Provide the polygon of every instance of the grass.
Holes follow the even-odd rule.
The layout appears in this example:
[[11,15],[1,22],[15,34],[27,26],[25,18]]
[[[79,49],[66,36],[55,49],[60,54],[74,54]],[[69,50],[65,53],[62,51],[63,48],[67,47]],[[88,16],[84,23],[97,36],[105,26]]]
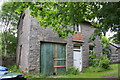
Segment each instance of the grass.
[[[47,77],[41,74],[28,74],[24,76],[27,78],[29,79],[27,80],[32,80],[34,78],[43,78]],[[20,71],[16,65],[12,65],[14,66],[9,66],[8,69],[8,71],[15,73],[19,73],[23,74],[21,70]]]
[[[100,72],[89,72],[91,71],[87,72],[80,72],[80,74],[73,75],[71,74],[61,74],[54,76],[50,76],[48,77],[41,74],[28,74],[24,76],[28,79],[26,80],[35,80],[35,78],[105,78],[102,76],[112,76],[118,78],[118,64],[112,64],[110,65],[111,69],[106,71]],[[13,66],[8,68],[10,70],[8,71],[15,72],[21,73],[21,71],[19,69],[18,70],[16,66]]]
[[28,74],[24,76],[28,79],[26,80],[31,80],[39,78],[45,78],[47,77],[41,74]]
[[80,74],[76,75],[68,75],[70,74],[66,75],[60,75],[62,79],[63,78],[103,78],[103,76],[112,76],[118,78],[118,64],[113,64],[109,66],[111,67],[111,69],[106,71],[100,72],[84,72],[86,73],[81,72]]

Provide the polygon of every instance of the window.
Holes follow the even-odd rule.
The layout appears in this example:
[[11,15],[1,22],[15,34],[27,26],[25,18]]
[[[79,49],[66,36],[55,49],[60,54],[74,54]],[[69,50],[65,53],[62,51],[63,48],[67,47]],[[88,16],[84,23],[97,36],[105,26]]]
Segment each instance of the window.
[[21,35],[23,32],[23,27],[24,25],[23,24],[24,20],[23,22],[25,15],[25,13],[23,13],[21,17]]
[[81,32],[81,28],[80,24],[75,24],[74,31],[77,32]]
[[93,51],[94,47],[93,45],[89,45],[89,50],[92,51]]
[[21,61],[21,57],[22,49],[22,45],[20,45],[20,52],[18,58],[19,56],[18,60],[19,58],[18,63],[18,67],[20,67]]
[[23,20],[25,16],[25,13],[23,13],[21,17]]
[[74,45],[74,51],[77,51],[82,52],[82,45]]
[[89,52],[95,51],[94,50],[94,49],[96,45],[94,43],[90,43],[89,46]]

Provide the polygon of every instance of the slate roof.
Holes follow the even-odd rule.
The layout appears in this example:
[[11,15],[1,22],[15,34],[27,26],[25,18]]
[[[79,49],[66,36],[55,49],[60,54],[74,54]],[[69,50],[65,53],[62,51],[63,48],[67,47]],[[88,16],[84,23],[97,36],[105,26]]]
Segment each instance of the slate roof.
[[111,44],[111,45],[117,48],[120,48],[120,44],[109,43]]

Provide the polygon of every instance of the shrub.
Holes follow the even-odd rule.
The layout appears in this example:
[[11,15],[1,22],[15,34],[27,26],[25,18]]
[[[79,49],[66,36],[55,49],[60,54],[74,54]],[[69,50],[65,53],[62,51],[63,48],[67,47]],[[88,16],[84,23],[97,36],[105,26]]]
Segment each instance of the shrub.
[[101,67],[95,67],[91,66],[86,68],[81,72],[101,72],[105,71],[105,69]]
[[32,78],[30,79],[35,78],[45,78],[45,76],[41,74],[26,74],[25,76],[25,72],[24,72],[19,69],[18,69],[17,65],[12,65],[14,66],[9,66],[8,69],[11,73],[12,72],[24,74],[25,77],[28,78]]
[[14,66],[10,66],[9,65],[8,70],[12,72],[21,73],[20,69],[18,69],[17,65],[12,65]]
[[99,59],[96,58],[96,52],[95,51],[91,51],[89,54],[89,65],[95,67],[99,65]]
[[67,72],[65,73],[69,74],[76,75],[80,73],[79,70],[74,67],[69,67]]
[[110,68],[109,63],[110,65],[110,60],[108,59],[106,54],[103,54],[100,59],[99,62],[99,67],[101,67],[105,69],[109,69]]
[[110,65],[110,60],[108,59],[106,54],[102,54],[100,57],[100,59],[98,59],[97,60],[95,51],[91,51],[89,55],[89,58],[90,66],[95,67],[99,67],[105,69],[109,69],[110,68],[109,63]]

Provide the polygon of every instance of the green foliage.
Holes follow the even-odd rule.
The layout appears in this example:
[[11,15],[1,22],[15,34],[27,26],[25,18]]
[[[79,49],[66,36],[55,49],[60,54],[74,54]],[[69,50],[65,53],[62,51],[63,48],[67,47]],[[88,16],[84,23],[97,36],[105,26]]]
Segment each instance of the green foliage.
[[99,67],[101,67],[105,69],[109,69],[110,68],[109,63],[110,65],[110,61],[107,57],[107,55],[103,54],[100,59],[99,63]]
[[89,65],[94,67],[98,66],[99,62],[99,59],[96,59],[96,52],[95,51],[91,51],[89,54]]
[[[22,75],[22,71],[16,66],[18,65],[13,65],[8,67],[8,71],[15,73],[21,73]],[[27,78],[45,78],[45,76],[41,74],[28,74],[24,76]]]
[[102,54],[99,59],[97,58],[96,57],[96,52],[95,51],[91,51],[89,54],[89,63],[90,67],[89,67],[82,71],[84,72],[88,72],[86,71],[91,72],[101,72],[107,70],[111,69],[110,68],[109,63],[110,65],[110,60],[108,59],[106,54]]
[[96,12],[96,16],[98,20],[97,24],[99,24],[99,26],[98,26],[102,33],[103,31],[104,35],[105,35],[105,34],[109,29],[114,32],[116,32],[118,33],[113,36],[113,42],[115,39],[115,43],[120,43],[120,35],[119,37],[120,33],[120,24],[119,26],[120,22],[120,5],[119,7],[120,3],[120,2],[105,2],[104,4],[103,2],[101,9],[100,9]]
[[65,73],[68,74],[76,75],[80,73],[79,70],[74,67],[69,67],[67,72]]
[[85,72],[83,73],[88,72],[101,72],[106,71],[106,69],[99,67],[95,67],[91,66],[86,68],[81,72]]
[[28,74],[26,75],[25,76],[25,77],[31,79],[32,80],[38,78],[45,78],[47,77],[41,74]]
[[14,55],[16,52],[17,38],[17,36],[15,36],[17,33],[17,28],[18,20],[20,16],[21,15],[16,12],[16,11],[20,6],[20,4],[18,3],[10,2],[6,2],[2,5],[2,9],[0,15],[2,25],[1,28],[2,26],[2,31],[4,32],[0,33],[1,35],[1,42],[0,47],[1,45],[2,54],[3,56],[7,56]]
[[[30,15],[31,14],[34,18],[35,17],[39,20],[38,22],[41,26],[51,28],[53,29],[53,32],[57,32],[58,33],[60,37],[66,38],[67,37],[69,33],[73,33],[72,29],[71,31],[72,26],[75,26],[73,25],[78,24],[86,20],[89,20],[94,17],[95,13],[100,6],[98,5],[94,5],[94,3],[90,2],[92,3],[79,2],[75,3],[77,2],[33,2],[35,3],[31,2],[23,2],[25,3],[20,3],[21,6],[15,11],[19,13],[22,11],[23,11],[29,7],[29,8],[31,11]],[[20,9],[21,8],[23,9]]]
[[91,42],[95,40],[95,34],[92,34],[90,37],[88,42],[90,43]]
[[110,53],[109,55],[110,52],[109,45],[110,45],[110,41],[106,36],[102,36],[102,42],[103,54],[106,54],[109,58]]
[[[8,31],[10,32],[5,32],[1,33],[1,44],[0,44],[2,52],[2,55],[5,56],[15,55],[16,53],[16,52],[17,38],[14,33],[13,31]],[[6,49],[6,54],[4,54],[5,52]]]
[[[105,76],[112,76],[117,78],[118,76],[118,64],[112,64],[110,65],[111,69],[109,70],[105,70],[105,72],[103,68],[101,71],[98,67],[97,69],[94,67],[92,67],[88,69],[87,68],[83,70],[85,71],[77,75],[60,75],[61,78],[84,78],[85,79],[86,77],[86,80],[89,78],[92,78],[90,79],[95,78],[97,79],[98,77],[98,80],[101,78],[103,79],[101,80],[107,80],[107,78],[102,77]],[[95,70],[96,70],[96,71],[95,72]],[[102,72],[102,70],[103,70],[103,71]],[[101,72],[98,72],[99,71]]]
[[119,34],[120,36],[120,32],[119,30],[117,34],[112,36],[111,38],[110,36],[110,40],[113,42],[111,43],[120,44],[119,40],[120,42],[120,38]]
[[8,71],[17,73],[21,73],[20,69],[18,69],[17,65],[13,65],[8,67]]
[[2,9],[0,17],[5,26],[6,27],[10,26],[8,25],[17,26],[18,21],[20,16],[20,14],[16,13],[15,10],[18,9],[19,5],[20,7],[19,3],[7,2],[6,2],[2,5]]
[[91,67],[95,67],[101,70],[102,68],[105,69],[109,69],[110,68],[109,63],[110,65],[110,60],[108,59],[106,54],[102,54],[98,60],[96,57],[96,53],[93,51],[92,50],[89,54],[89,62]]
[[12,2],[8,3],[5,3],[2,10],[5,10],[3,11],[4,13],[2,14],[8,17],[7,18],[3,16],[2,20],[9,21],[16,23],[17,22],[13,20],[16,20],[18,16],[17,15],[21,14],[21,12],[29,8],[31,11],[30,15],[31,14],[34,18],[35,17],[39,20],[38,22],[41,26],[45,27],[52,28],[53,32],[57,32],[58,33],[60,37],[66,38],[67,37],[69,33],[73,33],[74,31],[71,30],[72,26],[73,26],[76,24],[78,24],[84,21],[94,21],[94,19],[98,19],[97,20],[96,22],[92,22],[91,24],[96,26],[97,28],[95,31],[96,34],[100,36],[103,32],[105,36],[105,34],[110,28],[111,30],[112,31],[117,32],[116,36],[113,36],[114,41],[118,43],[120,40],[119,33],[120,35],[119,24],[120,22],[119,17],[120,17],[119,13],[120,11],[119,6],[120,2],[113,3],[109,2],[92,2],[88,3],[84,2],[18,2]]
[[102,44],[103,48],[107,48],[110,44],[110,40],[105,36],[102,36]]
[[2,42],[2,37],[1,39],[2,34],[0,32],[0,51],[2,48],[2,44],[1,46]]

